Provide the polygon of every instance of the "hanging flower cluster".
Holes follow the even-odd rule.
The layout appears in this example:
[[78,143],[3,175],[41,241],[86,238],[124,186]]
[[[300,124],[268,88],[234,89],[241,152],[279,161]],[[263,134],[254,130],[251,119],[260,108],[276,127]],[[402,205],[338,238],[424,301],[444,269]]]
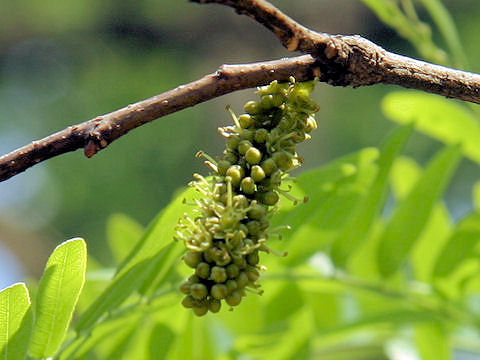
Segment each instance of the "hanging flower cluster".
[[193,309],[195,315],[202,316],[209,311],[215,313],[219,311],[223,300],[231,307],[239,305],[248,290],[261,295],[260,286],[257,281],[260,275],[259,252],[276,253],[265,244],[274,231],[269,229],[270,218],[277,210],[276,205],[281,194],[296,202],[287,190],[279,188],[289,172],[302,164],[302,158],[296,154],[296,144],[310,138],[309,133],[317,127],[314,115],[318,110],[318,106],[309,96],[313,89],[313,82],[298,84],[292,76],[289,83],[280,84],[276,81],[257,90],[261,101],[248,101],[244,107],[245,113],[238,117],[229,109],[235,125],[218,129],[226,139],[226,149],[218,162],[204,153],[196,154],[207,159],[206,163],[213,173],[207,178],[195,173],[196,181],[189,183],[203,195],[202,199],[196,201],[196,216],[192,218],[186,215],[178,223],[176,240],[182,240],[188,250],[182,260],[195,271],[181,286],[180,290],[186,295],[182,302],[184,307]]

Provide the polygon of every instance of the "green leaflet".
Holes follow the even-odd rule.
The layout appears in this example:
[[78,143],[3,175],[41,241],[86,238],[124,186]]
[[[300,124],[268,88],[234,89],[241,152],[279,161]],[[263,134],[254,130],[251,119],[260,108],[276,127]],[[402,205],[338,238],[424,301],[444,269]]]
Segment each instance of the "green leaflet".
[[118,263],[123,260],[132,249],[137,241],[140,239],[144,230],[141,225],[131,218],[124,214],[114,214],[109,217],[107,224],[107,239],[116,261]]
[[378,157],[378,150],[374,148],[366,148],[356,153],[345,156],[332,162],[321,168],[308,171],[298,176],[298,183],[294,184],[294,190],[309,197],[309,202],[293,207],[288,207],[272,218],[272,227],[283,225],[291,225],[291,230],[284,233],[286,239],[276,245],[290,254],[282,261],[290,266],[299,264],[316,252],[320,250],[332,241],[351,215],[351,210],[357,203],[371,185],[376,173],[375,161]]
[[43,275],[40,281],[38,293],[36,298],[35,317],[35,322],[29,349],[30,356],[40,358],[52,357],[59,349],[64,338],[85,280],[86,261],[87,257],[86,243],[83,239],[77,238],[62,243],[53,252],[48,261]]
[[445,329],[442,329],[441,325],[435,322],[426,323],[415,325],[415,341],[422,360],[448,360],[452,359],[451,341]]
[[477,181],[474,186],[473,191],[472,197],[473,197],[474,206],[477,211],[480,210],[480,181]]
[[5,360],[24,360],[26,355],[32,326],[31,302],[28,291],[24,283],[18,283],[5,289],[0,292],[0,359]]
[[399,91],[388,94],[382,101],[382,108],[385,115],[391,120],[401,124],[414,123],[417,130],[443,142],[447,144],[461,144],[463,155],[480,164],[480,126],[476,118],[464,107],[450,100],[445,99],[438,96],[409,91]]
[[177,220],[184,212],[191,211],[193,207],[184,203],[185,199],[189,200],[196,195],[194,188],[189,188],[177,196],[168,207],[162,210],[152,222],[142,237],[120,266],[117,273],[112,282],[84,313],[79,320],[76,327],[77,331],[81,332],[86,331],[98,321],[105,313],[114,309],[121,305],[126,299],[140,288],[144,282],[150,283],[154,282],[158,286],[165,277],[158,279],[155,273],[160,267],[164,275],[168,272],[184,250],[183,247],[173,241]]
[[390,276],[401,266],[421,233],[430,216],[433,207],[438,198],[442,195],[461,158],[460,154],[460,150],[458,146],[455,146],[442,149],[430,162],[423,175],[409,194],[396,208],[381,237],[377,259],[380,273],[384,276]]
[[166,359],[172,345],[175,339],[175,333],[167,326],[161,323],[157,323],[153,328],[150,333],[150,337],[148,341],[149,358],[153,360],[161,360]]
[[169,356],[169,359],[176,360],[184,360],[186,359],[193,360],[216,359],[217,351],[215,340],[212,333],[212,327],[209,321],[208,317],[204,318],[196,318],[194,314],[190,312],[181,335],[177,337],[177,341],[174,348]]
[[432,41],[430,28],[425,24],[413,19],[401,9],[396,1],[376,0],[361,0],[366,5],[386,24],[391,27],[401,36],[409,41],[423,57],[436,63],[444,64],[447,60],[444,52],[436,46],[436,44]]
[[76,330],[80,333],[88,331],[104,314],[117,308],[138,289],[154,269],[158,267],[160,262],[164,261],[167,256],[177,244],[172,243],[160,250],[158,254],[135,265],[128,270],[115,277],[113,281],[91,305],[80,318],[76,326]]
[[451,15],[440,0],[420,0],[423,4],[436,24],[447,44],[449,49],[450,55],[454,60],[454,66],[458,68],[465,68],[468,64],[462,45],[462,41],[460,39],[458,31]]
[[140,320],[141,315],[133,311],[125,317],[121,317],[117,319],[99,324],[92,329],[91,333],[84,337],[77,338],[59,354],[59,359],[63,360],[80,359],[87,358],[87,354],[94,351],[99,353],[105,347],[109,348],[113,347],[118,343],[124,332],[138,325]]
[[480,240],[480,213],[472,213],[462,220],[457,226],[445,245],[436,261],[434,269],[434,276],[439,277],[443,277],[447,276],[459,265],[465,260],[475,256],[474,250]]
[[360,201],[346,225],[339,234],[333,245],[331,255],[335,263],[341,266],[345,266],[348,259],[360,244],[367,239],[369,231],[375,219],[383,207],[388,187],[388,176],[394,160],[403,149],[413,131],[413,125],[398,128],[387,138],[381,149],[381,154],[378,161],[379,169],[376,177],[367,194]]
[[[266,306],[265,318],[265,322],[267,325],[267,329],[273,329],[277,328],[279,324],[288,321],[290,317],[291,317],[304,307],[304,301],[300,289],[294,282],[288,282],[282,286],[270,300]],[[284,300],[288,299],[288,301]]]
[[[412,265],[416,279],[426,282],[430,281],[432,276],[434,265],[451,231],[452,226],[449,212],[445,205],[439,200],[434,208],[426,225],[411,254]],[[399,201],[403,200],[409,193],[423,173],[423,169],[412,159],[407,157],[398,157],[395,162],[392,169],[390,179],[395,199]]]

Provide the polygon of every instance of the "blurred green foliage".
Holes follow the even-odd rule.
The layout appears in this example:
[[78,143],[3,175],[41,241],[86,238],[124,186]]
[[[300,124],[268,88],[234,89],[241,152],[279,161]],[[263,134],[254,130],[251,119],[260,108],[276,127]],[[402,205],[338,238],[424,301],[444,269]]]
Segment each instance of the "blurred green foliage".
[[[81,240],[66,242],[53,252],[37,291],[34,282],[28,287],[36,305],[32,307],[27,289],[20,283],[0,292],[0,349],[3,359],[24,359],[30,338],[46,337],[52,342],[32,341],[30,356],[66,359],[392,359],[400,358],[453,359],[468,351],[479,358],[480,311],[479,245],[480,231],[478,170],[479,154],[479,108],[433,96],[379,86],[362,89],[336,89],[325,86],[316,91],[322,110],[314,140],[301,148],[311,169],[300,174],[292,193],[309,196],[310,202],[294,207],[286,202],[274,222],[293,226],[282,241],[272,241],[272,246],[289,252],[288,258],[262,257],[268,271],[262,275],[263,296],[249,295],[237,310],[197,319],[179,305],[178,283],[187,271],[178,263],[183,247],[172,242],[176,219],[192,208],[182,202],[195,196],[191,189],[177,193],[202,166],[192,155],[199,149],[215,155],[223,145],[214,130],[226,121],[225,103],[237,108],[246,99],[244,91],[172,115],[134,131],[88,161],[77,152],[56,158],[0,185],[0,196],[6,196],[0,217],[43,234],[56,234],[52,238],[81,235],[89,240],[88,271],[78,265],[86,255]],[[21,1],[3,0],[0,21],[0,148],[4,152],[64,127],[110,111],[200,77],[226,62],[258,61],[286,55],[270,34],[249,20],[218,6],[197,6],[184,1]],[[346,33],[351,28],[391,50],[479,72],[475,61],[480,50],[476,35],[480,10],[473,1],[407,0],[320,1],[314,5],[306,1],[290,2],[284,0],[275,3],[315,30]],[[19,185],[34,189],[19,201],[7,193]],[[357,14],[352,23],[336,25],[340,10]],[[66,327],[76,306],[78,316],[67,331]],[[80,292],[84,274],[87,278],[77,305],[76,293]],[[321,8],[323,19],[308,6]],[[57,260],[70,254],[72,261]]]

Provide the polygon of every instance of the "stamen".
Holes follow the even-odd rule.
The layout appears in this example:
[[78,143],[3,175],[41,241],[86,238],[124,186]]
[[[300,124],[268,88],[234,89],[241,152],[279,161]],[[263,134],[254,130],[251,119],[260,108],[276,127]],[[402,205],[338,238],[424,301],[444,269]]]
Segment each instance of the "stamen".
[[229,104],[228,106],[227,104],[226,109],[230,114],[235,124],[238,129],[242,129],[241,125],[240,124],[236,115],[231,108]]
[[198,151],[195,156],[198,158],[204,157],[205,158],[212,163],[216,165],[217,165],[217,161],[210,156],[204,152],[202,151]]
[[284,257],[288,255],[288,252],[281,252],[270,248],[263,244],[260,248],[259,250],[269,253],[270,253],[276,256],[280,257]]

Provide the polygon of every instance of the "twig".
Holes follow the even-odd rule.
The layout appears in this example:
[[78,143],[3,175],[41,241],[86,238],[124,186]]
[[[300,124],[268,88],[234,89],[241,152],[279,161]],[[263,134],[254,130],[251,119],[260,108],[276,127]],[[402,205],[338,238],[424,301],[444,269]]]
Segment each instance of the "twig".
[[75,125],[18,149],[0,158],[0,181],[3,181],[29,168],[38,163],[61,154],[83,148],[86,156],[91,157],[117,139],[137,127],[169,114],[237,90],[255,87],[267,84],[276,79],[280,81],[287,81],[289,77],[293,76],[300,81],[310,80],[319,75],[314,59],[308,55],[291,58],[266,62],[238,65],[223,65],[215,73],[207,75],[200,79],[148,99],[129,105],[124,108],[79,124]]
[[320,80],[336,86],[351,86],[356,87],[381,83],[386,84],[392,84],[480,104],[480,75],[436,65],[388,52],[370,41],[359,36],[345,36],[314,32],[299,24],[266,1],[262,0],[189,0],[198,3],[215,3],[229,6],[235,9],[237,13],[249,16],[273,32],[289,51],[299,51],[303,53],[310,54],[317,59],[322,74]]
[[38,163],[61,154],[83,148],[87,158],[92,156],[115,140],[137,127],[166,115],[237,90],[261,86],[274,80],[285,81],[292,75],[299,81],[307,81],[316,77],[332,85],[357,87],[382,83],[393,84],[475,103],[480,103],[480,75],[442,67],[388,52],[371,42],[359,36],[330,35],[309,30],[288,17],[266,1],[260,0],[191,0],[192,2],[221,4],[233,7],[238,13],[248,15],[271,30],[289,51],[300,51],[310,55],[259,63],[221,66],[218,71],[195,81],[113,112],[67,128],[61,131],[0,157],[0,181],[4,181]]

